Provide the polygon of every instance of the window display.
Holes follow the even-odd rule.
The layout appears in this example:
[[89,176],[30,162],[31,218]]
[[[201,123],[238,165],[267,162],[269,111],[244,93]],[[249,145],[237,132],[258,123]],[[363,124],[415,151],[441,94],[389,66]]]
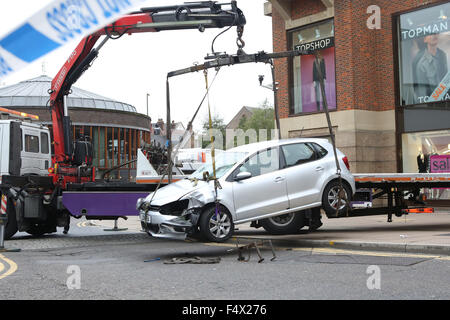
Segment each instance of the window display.
[[312,55],[304,55],[293,58],[293,86],[292,91],[293,104],[291,107],[291,114],[296,114],[306,112],[320,112],[324,110],[317,68],[319,68],[324,77],[325,87],[325,92],[329,109],[336,109],[335,71],[334,32],[334,25],[332,20],[324,22],[293,31],[290,33],[293,49],[318,52],[318,56]]
[[[402,134],[403,154],[403,172],[408,173],[450,173],[450,130],[444,130],[440,131],[413,133]],[[428,199],[445,200],[450,200],[450,189],[430,189],[426,191]]]
[[399,21],[399,41],[400,75],[400,91],[401,105],[408,105],[450,100],[450,68],[450,28],[449,24],[450,4],[447,3],[401,15]]

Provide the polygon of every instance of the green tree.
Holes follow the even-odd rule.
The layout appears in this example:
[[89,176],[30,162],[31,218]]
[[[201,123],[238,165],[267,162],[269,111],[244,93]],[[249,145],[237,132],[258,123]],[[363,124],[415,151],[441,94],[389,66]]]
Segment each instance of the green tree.
[[[271,132],[275,127],[274,118],[275,120],[274,108],[270,104],[267,99],[261,104],[259,109],[255,109],[251,117],[246,118],[242,118],[239,124],[239,128],[245,131],[249,129],[254,129],[256,132],[258,137],[258,141],[265,140],[271,140]],[[259,129],[267,129],[267,137],[260,137]]]
[[[220,131],[222,135],[223,142],[221,148],[222,149],[224,149],[225,144],[225,140],[226,124],[224,123],[224,119],[217,114],[213,114],[211,118],[212,118],[212,129],[220,130]],[[202,126],[203,130],[203,133],[202,148],[205,148],[210,145],[210,138],[205,138],[210,136],[209,135],[209,117],[206,117],[203,122]],[[217,144],[216,147],[218,147]]]

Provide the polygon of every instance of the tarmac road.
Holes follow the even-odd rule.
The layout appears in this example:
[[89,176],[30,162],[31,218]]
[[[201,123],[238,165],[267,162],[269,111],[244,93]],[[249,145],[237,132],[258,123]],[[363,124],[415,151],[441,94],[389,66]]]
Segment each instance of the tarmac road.
[[[255,249],[250,250],[250,261],[238,261],[235,239],[222,244],[154,239],[132,228],[132,222],[128,222],[128,231],[107,232],[98,226],[91,226],[86,222],[74,221],[69,235],[55,234],[33,239],[22,233],[6,243],[7,248],[20,247],[23,251],[16,253],[0,253],[0,299],[160,299],[205,300],[226,299],[237,300],[354,299],[450,299],[450,257],[446,254],[391,252],[341,249],[332,246],[324,247],[299,245],[299,242],[274,240],[276,259],[271,262],[272,252],[268,242],[261,248],[264,261],[260,263]],[[166,264],[171,258],[190,257],[196,256],[203,258],[220,258],[220,262],[211,264]],[[252,243],[255,237],[266,236],[258,230],[252,233],[244,228],[236,233],[252,239],[239,238],[240,245]],[[244,258],[248,258],[249,251],[244,251]],[[302,233],[291,237],[305,237]],[[119,227],[127,225],[121,222]]]

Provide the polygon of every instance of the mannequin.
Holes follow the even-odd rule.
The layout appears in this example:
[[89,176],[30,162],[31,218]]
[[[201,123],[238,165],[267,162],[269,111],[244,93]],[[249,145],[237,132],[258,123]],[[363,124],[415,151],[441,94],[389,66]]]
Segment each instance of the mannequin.
[[419,149],[419,153],[417,157],[417,159],[418,169],[419,173],[427,173],[428,163],[427,156],[426,158],[421,149]]

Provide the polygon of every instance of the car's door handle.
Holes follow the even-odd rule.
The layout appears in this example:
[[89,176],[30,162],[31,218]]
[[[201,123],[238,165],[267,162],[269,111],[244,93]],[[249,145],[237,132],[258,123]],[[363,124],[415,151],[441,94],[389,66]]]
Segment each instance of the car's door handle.
[[283,177],[277,177],[273,180],[276,182],[281,182],[285,180],[285,178]]
[[325,169],[323,167],[319,166],[314,169],[317,171],[322,171]]

